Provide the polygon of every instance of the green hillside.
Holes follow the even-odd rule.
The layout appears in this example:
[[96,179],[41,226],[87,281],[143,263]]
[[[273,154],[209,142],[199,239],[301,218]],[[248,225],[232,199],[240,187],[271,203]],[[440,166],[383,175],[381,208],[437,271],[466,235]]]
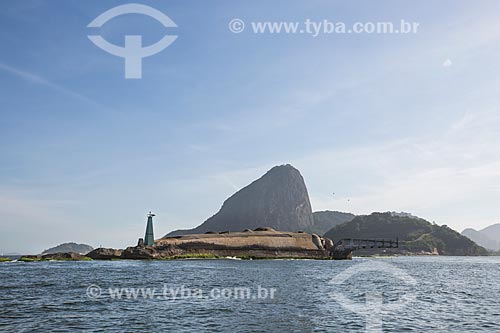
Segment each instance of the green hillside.
[[363,216],[357,216],[353,220],[334,227],[327,232],[324,236],[336,241],[345,238],[391,239],[400,239],[400,252],[433,252],[435,248],[440,255],[487,255],[487,250],[445,225],[441,226],[431,223],[423,219],[407,216],[399,216],[389,213],[372,213],[374,214]]

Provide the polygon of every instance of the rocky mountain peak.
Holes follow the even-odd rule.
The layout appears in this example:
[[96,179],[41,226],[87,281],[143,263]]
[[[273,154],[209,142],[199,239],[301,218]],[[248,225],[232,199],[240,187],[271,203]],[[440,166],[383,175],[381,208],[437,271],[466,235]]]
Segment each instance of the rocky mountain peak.
[[307,229],[313,225],[312,211],[306,186],[303,178],[299,171],[289,164],[273,167],[260,178],[238,191],[224,202],[220,211],[198,227],[190,230],[180,230],[172,232],[168,236],[185,234],[202,233],[210,231],[241,231],[245,229],[253,229],[264,226],[283,231],[295,231]]

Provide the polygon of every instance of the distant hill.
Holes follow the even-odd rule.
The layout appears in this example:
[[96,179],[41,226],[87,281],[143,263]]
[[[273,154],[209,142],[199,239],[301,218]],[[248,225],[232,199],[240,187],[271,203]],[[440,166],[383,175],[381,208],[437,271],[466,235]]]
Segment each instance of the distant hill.
[[314,224],[304,231],[315,234],[320,235],[320,236],[324,234],[333,227],[340,224],[351,221],[355,216],[354,214],[335,211],[319,211],[313,213],[313,218]]
[[48,254],[59,253],[65,253],[72,252],[82,254],[86,254],[94,249],[90,246],[85,244],[69,243],[64,243],[48,249],[47,249],[42,252],[42,255]]
[[292,166],[288,165],[275,166],[259,179],[240,190],[234,194],[224,202],[219,212],[194,229],[172,231],[168,236],[202,233],[212,231],[216,232],[229,231],[242,231],[246,229],[254,229],[260,227],[270,227],[282,231],[293,231],[306,230],[313,226],[313,215],[305,182],[299,171]]
[[500,223],[498,223],[487,227],[481,230],[480,231],[489,235],[494,239],[500,240]]
[[447,226],[438,226],[418,217],[396,215],[389,213],[372,213],[374,214],[363,216],[357,216],[351,221],[337,226],[328,231],[324,236],[336,241],[345,238],[391,239],[399,238],[400,242],[400,252],[410,252],[415,253],[422,252],[434,252],[435,249],[441,255],[487,255],[488,251],[468,238],[461,235]]
[[474,229],[470,228],[466,229],[462,231],[462,235],[469,238],[478,244],[488,249],[495,251],[500,251],[500,224],[495,224],[478,231]]

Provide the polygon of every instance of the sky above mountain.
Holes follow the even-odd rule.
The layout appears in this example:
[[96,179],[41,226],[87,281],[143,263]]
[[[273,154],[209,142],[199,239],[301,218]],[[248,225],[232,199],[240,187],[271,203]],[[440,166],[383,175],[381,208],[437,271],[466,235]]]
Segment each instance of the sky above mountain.
[[[479,229],[500,221],[500,130],[499,94],[500,2],[496,1],[294,1],[140,1],[168,15],[178,27],[166,28],[152,18],[140,15],[126,15],[114,18],[98,29],[86,26],[101,13],[126,1],[5,0],[0,5],[0,252],[35,252],[63,242],[73,241],[98,246],[121,247],[135,243],[144,234],[147,211],[156,212],[155,229],[157,237],[175,229],[194,227],[216,212],[226,198],[277,164],[291,163],[303,173],[314,210],[328,209],[363,214],[379,211],[405,211],[458,230],[468,227]],[[386,34],[330,35],[251,33],[250,21],[303,21],[307,20],[345,22],[412,21],[420,23],[417,34],[396,35]],[[143,60],[141,80],[124,80],[124,60],[100,50],[86,36],[97,32],[110,42],[123,45],[124,35],[141,35],[145,45],[153,44],[167,33],[179,36],[167,49]],[[227,27],[235,17],[248,23],[246,30],[235,35]]]

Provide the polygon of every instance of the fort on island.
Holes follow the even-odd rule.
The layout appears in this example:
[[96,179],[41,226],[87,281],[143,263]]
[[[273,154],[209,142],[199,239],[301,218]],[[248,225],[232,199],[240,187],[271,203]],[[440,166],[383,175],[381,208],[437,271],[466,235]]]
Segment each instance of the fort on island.
[[106,249],[97,249],[88,254],[92,259],[148,259],[228,257],[255,258],[350,259],[353,251],[362,248],[398,248],[398,241],[388,241],[345,239],[339,240],[335,243],[329,238],[310,231],[316,228],[308,193],[303,177],[297,169],[288,164],[274,167],[260,178],[238,191],[226,200],[219,211],[196,228],[185,230],[176,230],[158,239],[154,240],[153,223],[154,214],[150,212],[147,217],[145,236],[139,239],[137,246],[129,247],[124,250]]
[[278,231],[270,227],[260,227],[253,230],[247,229],[240,232],[207,232],[203,234],[191,234],[176,236],[166,236],[153,241],[154,234],[153,229],[153,217],[156,215],[149,212],[147,219],[145,238],[140,238],[137,246],[128,248],[124,250],[104,249],[97,249],[88,254],[90,258],[97,259],[165,259],[188,258],[221,258],[232,257],[248,259],[276,259],[283,258],[306,259],[352,259],[352,251],[362,248],[394,248],[398,246],[398,241],[357,240],[351,239],[342,241],[335,245],[331,239],[300,231],[296,232]]

